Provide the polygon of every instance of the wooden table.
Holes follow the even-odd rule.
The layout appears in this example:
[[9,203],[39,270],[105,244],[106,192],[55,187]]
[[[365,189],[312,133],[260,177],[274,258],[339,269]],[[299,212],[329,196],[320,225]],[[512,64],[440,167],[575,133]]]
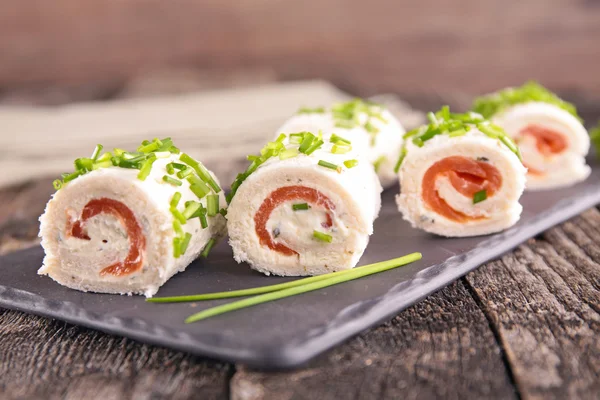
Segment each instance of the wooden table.
[[[487,264],[381,325],[363,333],[298,370],[278,372],[251,371],[243,366],[220,363],[51,320],[14,311],[0,309],[0,398],[133,399],[303,399],[422,399],[437,398],[464,399],[499,398],[563,399],[568,398],[597,399],[600,394],[600,211],[594,208],[522,245],[513,252]],[[52,190],[49,179],[41,179],[0,191],[0,254],[37,243],[38,218]],[[461,103],[456,97],[432,96],[424,93],[416,106],[435,108],[443,102]],[[600,104],[580,98],[585,117],[600,116]]]

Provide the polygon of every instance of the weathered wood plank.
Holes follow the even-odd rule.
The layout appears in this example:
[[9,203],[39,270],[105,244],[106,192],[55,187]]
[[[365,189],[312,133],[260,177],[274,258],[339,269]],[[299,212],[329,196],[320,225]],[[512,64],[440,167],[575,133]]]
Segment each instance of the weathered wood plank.
[[470,273],[466,278],[496,332],[507,355],[519,392],[523,398],[532,399],[572,398],[595,399],[600,391],[600,316],[599,312],[600,296],[597,285],[599,258],[592,258],[582,250],[584,245],[594,249],[598,246],[581,228],[585,219],[599,220],[600,213],[594,209],[584,213],[585,218],[578,217],[545,233],[542,239],[533,239],[513,252]]
[[462,91],[476,93],[536,78],[553,87],[585,87],[597,91],[600,87],[600,76],[597,72],[600,10],[593,1],[554,0],[551,4],[544,0],[487,2],[473,0],[408,2],[404,1],[312,0],[299,2],[214,0],[199,2],[184,0],[124,0],[118,1],[32,0],[9,2],[0,14],[0,88],[11,89],[40,86],[73,87],[86,83],[91,96],[101,97],[111,93],[122,82],[143,71],[156,70],[169,66],[185,66],[234,75],[244,68],[255,68],[283,79],[324,78],[352,91],[359,89],[369,94],[387,90],[405,93]]
[[470,296],[462,282],[456,282],[400,314],[392,320],[353,339],[298,371],[273,373],[258,372],[240,368],[235,374],[231,383],[231,396],[235,400],[279,399],[283,400],[313,399],[317,387],[320,399],[408,399],[443,398],[447,399],[488,398],[516,399],[508,372],[503,364],[501,351],[484,315]]
[[15,398],[80,399],[84,398],[111,399],[158,399],[162,398],[183,399],[226,399],[228,391],[227,387],[231,366],[224,364],[202,360],[184,353],[148,345],[55,321],[18,312],[0,309],[0,394],[0,399]]

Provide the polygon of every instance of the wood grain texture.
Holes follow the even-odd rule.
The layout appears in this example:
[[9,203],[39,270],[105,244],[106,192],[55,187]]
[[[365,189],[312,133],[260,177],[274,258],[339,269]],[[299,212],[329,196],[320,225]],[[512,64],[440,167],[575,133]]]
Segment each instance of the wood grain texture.
[[123,83],[134,76],[167,68],[190,68],[209,71],[216,76],[241,74],[244,69],[260,70],[262,75],[286,79],[324,78],[349,91],[367,95],[385,91],[402,93],[453,92],[479,93],[534,78],[556,89],[585,87],[596,93],[600,92],[600,76],[597,71],[600,54],[600,8],[597,1],[545,0],[486,2],[467,0],[440,2],[435,0],[411,1],[310,0],[298,2],[275,0],[246,1],[232,0],[191,1],[187,0],[93,0],[82,2],[78,0],[8,0],[0,12],[0,87],[6,91],[24,90],[71,88],[81,96],[88,94],[98,97],[110,95]]
[[484,315],[461,282],[456,282],[418,304],[406,310],[393,319],[353,339],[302,369],[294,372],[272,373],[253,372],[242,368],[237,371],[231,382],[232,400],[279,399],[283,400],[314,399],[317,387],[319,399],[419,399],[430,398],[461,399],[494,398],[511,399],[517,397],[510,382],[509,372],[503,364],[501,350],[497,343]]

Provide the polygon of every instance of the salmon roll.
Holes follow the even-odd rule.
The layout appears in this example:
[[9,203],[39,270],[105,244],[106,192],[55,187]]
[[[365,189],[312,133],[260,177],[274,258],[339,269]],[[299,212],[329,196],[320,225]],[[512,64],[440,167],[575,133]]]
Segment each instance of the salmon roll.
[[39,274],[48,276],[64,286],[83,291],[120,294],[142,294],[150,298],[174,274],[183,270],[202,253],[206,255],[215,242],[226,233],[225,197],[215,176],[200,163],[174,146],[171,138],[161,140],[145,141],[134,153],[119,149],[101,154],[102,146],[98,145],[91,158],[75,159],[75,171],[54,182],[57,191],[47,205],[44,213],[40,218],[40,234],[45,255]]
[[397,176],[394,172],[394,164],[397,159],[405,130],[398,120],[382,105],[359,99],[354,99],[348,102],[333,104],[329,109],[323,108],[302,108],[284,124],[276,133],[309,131],[310,132],[321,132],[324,137],[328,137],[336,133],[351,140],[357,149],[361,149],[364,154],[365,159],[373,165],[383,187],[389,187],[397,181]]
[[438,235],[450,237],[477,236],[501,231],[513,225],[519,220],[522,209],[519,200],[525,188],[526,170],[521,161],[518,149],[501,128],[483,119],[481,115],[475,113],[451,114],[447,106],[436,114],[428,113],[430,123],[407,133],[404,137],[406,141],[396,166],[400,181],[400,194],[396,197],[397,205],[405,220],[409,221],[413,226]]
[[282,134],[273,142],[268,143],[258,156],[248,157],[252,162],[245,172],[239,174],[232,186],[227,222],[231,246],[237,263],[246,262],[254,269],[268,275],[294,276],[315,275],[354,268],[362,255],[373,231],[373,223],[380,210],[382,188],[370,163],[362,159],[360,154],[353,150],[354,143],[347,139],[336,135],[326,138],[308,132]]
[[524,165],[528,168],[527,181],[527,189],[534,190],[550,189],[569,186],[586,179],[592,171],[585,161],[590,145],[590,138],[573,105],[566,102],[535,82],[529,82],[519,88],[508,88],[475,100],[473,110],[481,114],[503,129],[518,145],[522,154]]

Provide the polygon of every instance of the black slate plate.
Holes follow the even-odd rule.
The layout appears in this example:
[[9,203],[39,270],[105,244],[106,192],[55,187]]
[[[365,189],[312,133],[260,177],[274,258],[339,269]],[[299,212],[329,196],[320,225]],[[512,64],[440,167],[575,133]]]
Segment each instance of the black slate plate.
[[[522,218],[516,226],[500,234],[483,237],[448,239],[434,236],[411,228],[396,210],[394,200],[397,187],[384,193],[382,210],[369,246],[361,261],[361,265],[396,257],[416,251],[423,252],[423,260],[401,268],[314,292],[266,304],[187,325],[182,322],[190,314],[228,300],[189,304],[148,304],[143,298],[78,292],[61,286],[50,279],[35,274],[43,258],[42,249],[38,247],[11,254],[0,259],[0,306],[50,317],[151,343],[174,348],[222,360],[240,362],[263,368],[282,368],[296,366],[363,330],[388,318],[472,270],[483,263],[498,256],[548,228],[600,203],[600,168],[596,167],[590,178],[585,182],[566,189],[525,194],[522,200],[524,207]],[[279,283],[290,279],[264,276],[234,262],[229,246],[223,242],[212,251],[209,259],[196,261],[184,272],[171,279],[158,293],[163,296],[227,290]]]

